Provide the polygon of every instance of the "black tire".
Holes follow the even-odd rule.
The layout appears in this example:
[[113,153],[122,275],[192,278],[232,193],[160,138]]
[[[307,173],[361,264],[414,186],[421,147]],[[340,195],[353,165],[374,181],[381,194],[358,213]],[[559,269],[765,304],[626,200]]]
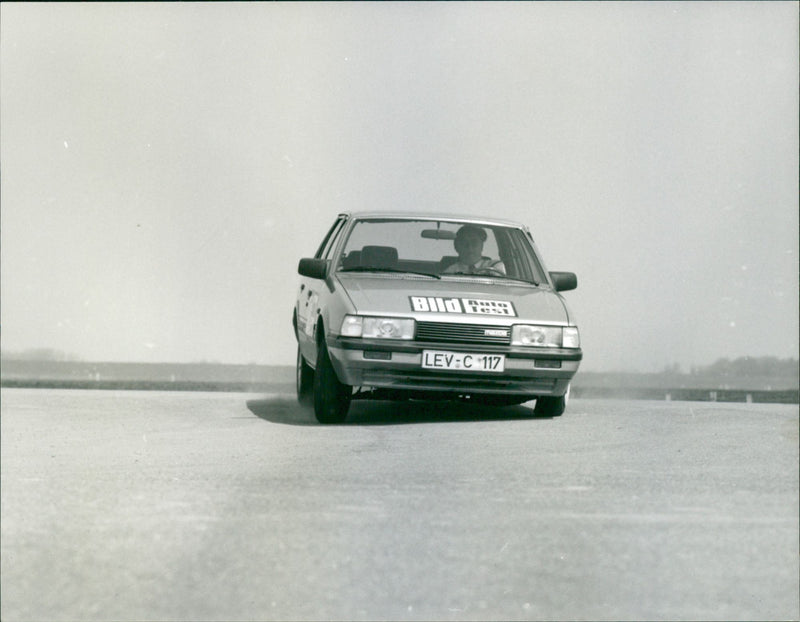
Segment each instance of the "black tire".
[[305,406],[310,406],[313,401],[313,394],[314,370],[306,363],[298,345],[296,367],[296,389],[298,402]]
[[317,364],[314,376],[313,388],[314,408],[316,419],[323,424],[329,424],[342,423],[346,418],[351,399],[352,391],[351,387],[340,382],[331,363],[325,343],[321,343],[318,350]]
[[569,396],[570,390],[568,386],[567,392],[562,396],[545,396],[537,398],[534,410],[535,416],[548,417],[557,417],[562,415],[565,411]]

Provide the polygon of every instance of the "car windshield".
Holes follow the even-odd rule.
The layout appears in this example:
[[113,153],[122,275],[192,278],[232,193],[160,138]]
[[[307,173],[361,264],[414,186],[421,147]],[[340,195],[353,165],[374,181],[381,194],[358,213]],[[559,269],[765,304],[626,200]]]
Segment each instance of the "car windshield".
[[356,221],[349,233],[337,261],[339,271],[366,272],[400,272],[422,274],[437,278],[463,278],[476,275],[493,278],[514,280],[537,284],[545,281],[542,268],[524,231],[516,227],[493,224],[477,224],[454,220],[420,220],[377,218]]

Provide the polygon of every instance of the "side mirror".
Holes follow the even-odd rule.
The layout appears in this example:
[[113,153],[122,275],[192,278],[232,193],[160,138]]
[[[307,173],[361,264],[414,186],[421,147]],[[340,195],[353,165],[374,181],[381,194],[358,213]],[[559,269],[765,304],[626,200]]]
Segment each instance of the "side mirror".
[[309,258],[303,258],[299,260],[298,273],[303,276],[316,279],[325,279],[327,268],[327,260],[323,259]]
[[577,289],[577,277],[575,273],[569,272],[548,272],[553,282],[554,287],[556,291],[567,291]]

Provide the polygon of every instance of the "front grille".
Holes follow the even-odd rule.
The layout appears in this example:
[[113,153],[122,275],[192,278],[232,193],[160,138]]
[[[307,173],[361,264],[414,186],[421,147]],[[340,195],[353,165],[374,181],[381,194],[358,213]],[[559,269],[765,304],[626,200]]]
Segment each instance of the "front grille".
[[437,322],[417,322],[416,340],[422,342],[436,342],[469,343],[503,345],[509,345],[511,339],[510,335],[511,329],[507,327],[485,325]]
[[542,394],[550,394],[555,388],[557,380],[553,378],[510,375],[498,375],[494,377],[471,373],[455,373],[424,370],[396,370],[375,368],[364,371],[363,385],[404,389],[433,390],[462,393],[526,393],[531,395]]

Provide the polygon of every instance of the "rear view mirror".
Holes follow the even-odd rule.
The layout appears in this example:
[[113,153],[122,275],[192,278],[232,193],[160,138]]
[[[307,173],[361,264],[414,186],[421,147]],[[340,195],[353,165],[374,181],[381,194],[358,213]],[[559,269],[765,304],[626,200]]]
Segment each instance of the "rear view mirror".
[[426,239],[447,240],[454,240],[456,236],[455,232],[450,230],[436,229],[426,229],[421,232],[421,237]]
[[567,291],[577,289],[577,277],[575,273],[569,272],[549,272],[553,284],[556,291]]
[[327,260],[323,259],[309,258],[303,258],[299,260],[298,273],[303,276],[316,279],[324,279],[326,275],[327,264]]

